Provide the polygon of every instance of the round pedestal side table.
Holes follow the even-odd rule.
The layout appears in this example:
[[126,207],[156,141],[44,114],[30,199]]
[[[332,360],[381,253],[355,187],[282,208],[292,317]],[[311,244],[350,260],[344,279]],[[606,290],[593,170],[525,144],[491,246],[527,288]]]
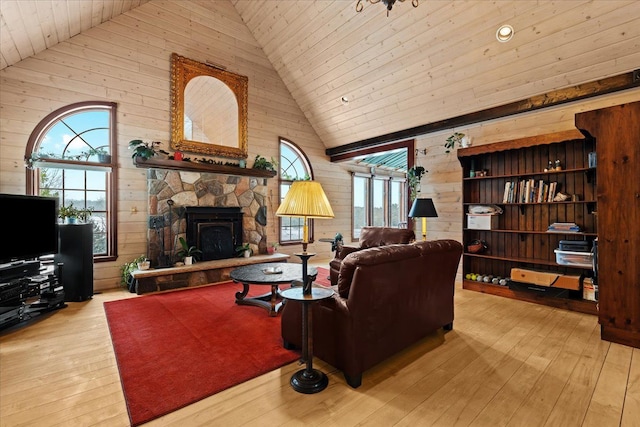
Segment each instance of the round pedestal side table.
[[303,358],[306,362],[306,367],[293,374],[290,381],[292,388],[298,392],[306,394],[311,394],[319,392],[325,389],[328,384],[328,377],[322,372],[312,367],[313,357],[312,317],[309,308],[310,304],[325,299],[329,298],[335,293],[332,289],[321,287],[312,286],[309,294],[304,294],[303,287],[294,287],[281,291],[281,296],[286,299],[298,301],[302,303],[302,334]]

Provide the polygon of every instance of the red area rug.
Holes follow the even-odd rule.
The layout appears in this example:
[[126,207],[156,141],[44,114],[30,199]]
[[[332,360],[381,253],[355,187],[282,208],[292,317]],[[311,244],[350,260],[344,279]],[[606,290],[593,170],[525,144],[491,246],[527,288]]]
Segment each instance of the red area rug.
[[[300,353],[283,349],[279,317],[269,317],[267,311],[258,307],[235,305],[235,293],[241,289],[241,284],[226,283],[109,302],[104,304],[130,419],[133,426],[139,425],[297,360]],[[317,284],[327,284],[328,270],[319,268]],[[252,286],[250,295],[263,294],[269,287]]]

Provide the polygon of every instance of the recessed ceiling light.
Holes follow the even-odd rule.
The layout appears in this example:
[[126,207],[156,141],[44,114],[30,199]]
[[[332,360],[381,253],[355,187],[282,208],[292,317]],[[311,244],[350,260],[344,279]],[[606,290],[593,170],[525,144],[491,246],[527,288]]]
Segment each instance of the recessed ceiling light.
[[512,26],[508,25],[503,25],[498,28],[498,29],[496,33],[496,37],[499,42],[505,42],[510,41],[514,34],[514,30]]
[[341,102],[346,105],[347,104],[349,103],[349,100],[347,96],[342,96],[341,98]]

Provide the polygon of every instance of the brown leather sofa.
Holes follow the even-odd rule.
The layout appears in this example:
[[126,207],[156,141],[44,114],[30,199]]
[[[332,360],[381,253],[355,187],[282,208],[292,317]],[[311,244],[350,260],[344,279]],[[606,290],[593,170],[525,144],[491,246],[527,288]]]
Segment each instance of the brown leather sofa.
[[415,240],[415,234],[413,230],[387,227],[379,227],[367,226],[362,228],[359,240],[359,246],[341,245],[337,247],[334,257],[329,263],[330,273],[330,280],[332,287],[338,284],[338,277],[342,261],[349,254],[363,249],[394,244],[408,244]]
[[[343,371],[347,384],[355,388],[361,385],[363,372],[442,327],[447,331],[453,327],[454,313],[453,300],[456,274],[463,249],[461,243],[448,239],[376,247],[358,251],[347,255],[342,262],[335,294],[331,298],[311,304],[313,355]],[[286,348],[301,348],[302,338],[302,309],[299,302],[287,301],[282,312],[282,337]]]

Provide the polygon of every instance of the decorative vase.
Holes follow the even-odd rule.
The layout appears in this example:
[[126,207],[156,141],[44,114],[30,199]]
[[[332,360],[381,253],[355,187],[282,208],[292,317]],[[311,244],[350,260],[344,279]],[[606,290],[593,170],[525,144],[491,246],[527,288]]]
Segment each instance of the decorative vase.
[[273,255],[276,251],[274,247],[267,247],[267,252],[269,255]]
[[244,252],[244,256],[245,258],[249,258],[251,255],[251,251],[249,250],[245,250]]
[[471,146],[471,138],[465,135],[465,136],[461,138],[460,144],[462,148],[466,148],[470,146]]
[[193,257],[191,256],[186,256],[184,259],[184,264],[187,265],[192,265],[193,261]]
[[137,265],[138,269],[141,270],[148,270],[150,267],[150,261],[146,260],[148,261],[138,262]]

